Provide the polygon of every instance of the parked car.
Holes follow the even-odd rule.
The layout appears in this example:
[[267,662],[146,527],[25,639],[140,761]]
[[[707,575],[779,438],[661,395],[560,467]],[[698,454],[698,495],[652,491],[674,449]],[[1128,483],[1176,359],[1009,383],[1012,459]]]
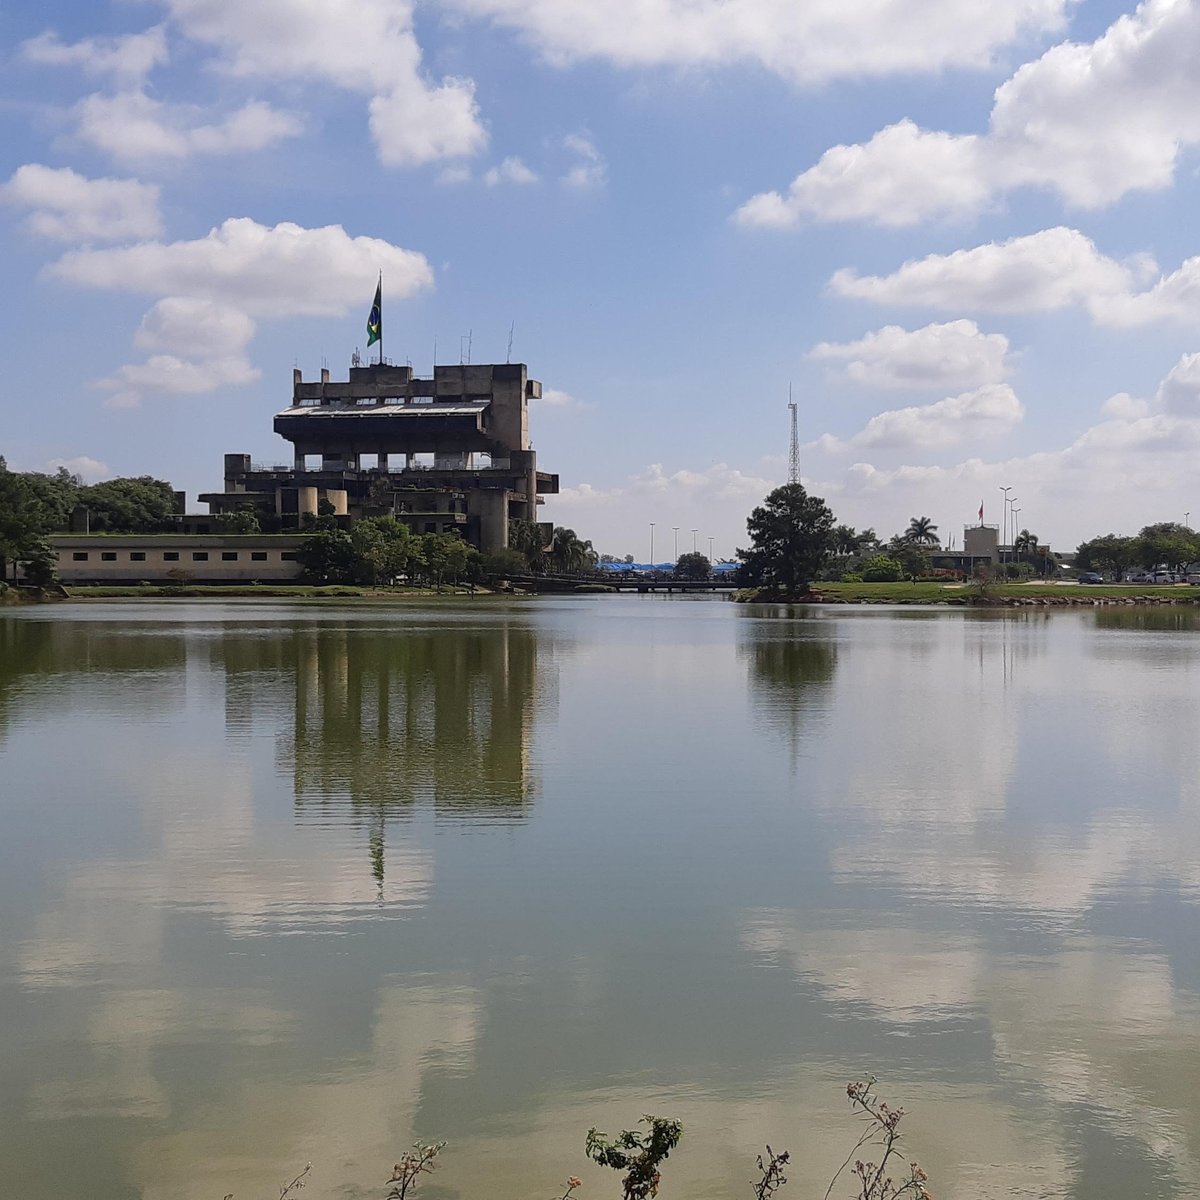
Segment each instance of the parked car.
[[1179,581],[1178,576],[1172,572],[1166,571],[1155,571],[1153,578],[1154,583],[1159,584],[1174,584]]
[[1082,584],[1100,584],[1104,583],[1103,577],[1098,573],[1090,571],[1080,573],[1078,577],[1078,582]]
[[1192,572],[1186,575],[1186,583],[1190,585],[1200,585],[1200,572]]
[[1154,574],[1141,570],[1127,571],[1124,578],[1127,583],[1145,584],[1154,582]]

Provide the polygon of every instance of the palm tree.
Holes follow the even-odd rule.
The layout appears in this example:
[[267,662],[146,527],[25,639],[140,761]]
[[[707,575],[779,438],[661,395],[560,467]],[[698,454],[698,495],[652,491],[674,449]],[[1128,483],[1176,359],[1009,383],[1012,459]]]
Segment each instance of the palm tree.
[[833,532],[835,554],[842,556],[848,556],[853,554],[857,551],[859,543],[859,536],[853,527],[845,524],[838,524]]
[[938,527],[926,516],[914,517],[910,519],[909,525],[903,536],[906,541],[923,545],[940,545],[940,539],[937,532]]
[[1019,555],[1027,553],[1036,558],[1039,541],[1037,536],[1027,529],[1022,529],[1014,541],[1014,551]]
[[597,556],[590,540],[580,539],[573,529],[555,526],[550,544],[549,557],[555,568],[566,573],[577,573],[595,566]]

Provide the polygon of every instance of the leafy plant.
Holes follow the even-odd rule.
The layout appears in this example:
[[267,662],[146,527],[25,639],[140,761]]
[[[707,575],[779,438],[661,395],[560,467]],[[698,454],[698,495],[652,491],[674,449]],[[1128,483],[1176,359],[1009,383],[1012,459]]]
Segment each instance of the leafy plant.
[[755,1200],[769,1200],[788,1180],[782,1169],[789,1163],[790,1156],[787,1150],[776,1154],[768,1144],[766,1148],[766,1159],[760,1153],[756,1159],[761,1178],[754,1184]]
[[641,1121],[648,1126],[648,1133],[625,1130],[612,1139],[593,1128],[588,1132],[585,1147],[588,1157],[599,1164],[627,1172],[622,1181],[624,1200],[642,1200],[656,1196],[661,1178],[659,1167],[681,1140],[684,1126],[678,1121],[645,1114]]

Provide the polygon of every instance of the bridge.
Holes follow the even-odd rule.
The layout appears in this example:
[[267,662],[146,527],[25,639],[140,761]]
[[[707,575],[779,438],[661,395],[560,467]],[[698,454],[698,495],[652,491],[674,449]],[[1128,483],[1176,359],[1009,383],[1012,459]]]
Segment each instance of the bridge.
[[595,572],[575,575],[557,574],[511,574],[502,577],[513,586],[539,593],[563,593],[598,585],[612,591],[645,593],[656,592],[699,592],[734,591],[740,586],[727,577],[720,577],[697,580],[679,579],[667,576],[614,576],[607,573]]

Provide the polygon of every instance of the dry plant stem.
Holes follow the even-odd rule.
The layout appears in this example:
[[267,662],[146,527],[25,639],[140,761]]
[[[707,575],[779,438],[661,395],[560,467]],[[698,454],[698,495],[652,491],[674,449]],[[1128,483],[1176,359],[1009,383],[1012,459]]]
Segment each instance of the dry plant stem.
[[309,1163],[292,1181],[280,1189],[280,1200],[286,1200],[286,1197],[305,1186],[304,1181],[305,1177],[311,1172],[311,1163]]
[[766,1148],[767,1156],[766,1161],[761,1154],[757,1156],[757,1164],[761,1174],[760,1179],[754,1186],[756,1200],[770,1200],[774,1193],[788,1181],[782,1169],[790,1160],[790,1153],[786,1151],[776,1154],[768,1144]]
[[415,1190],[419,1176],[424,1173],[431,1173],[434,1169],[434,1161],[447,1142],[424,1143],[417,1141],[412,1148],[394,1167],[392,1177],[388,1182],[392,1185],[385,1200],[405,1200],[410,1190]]

